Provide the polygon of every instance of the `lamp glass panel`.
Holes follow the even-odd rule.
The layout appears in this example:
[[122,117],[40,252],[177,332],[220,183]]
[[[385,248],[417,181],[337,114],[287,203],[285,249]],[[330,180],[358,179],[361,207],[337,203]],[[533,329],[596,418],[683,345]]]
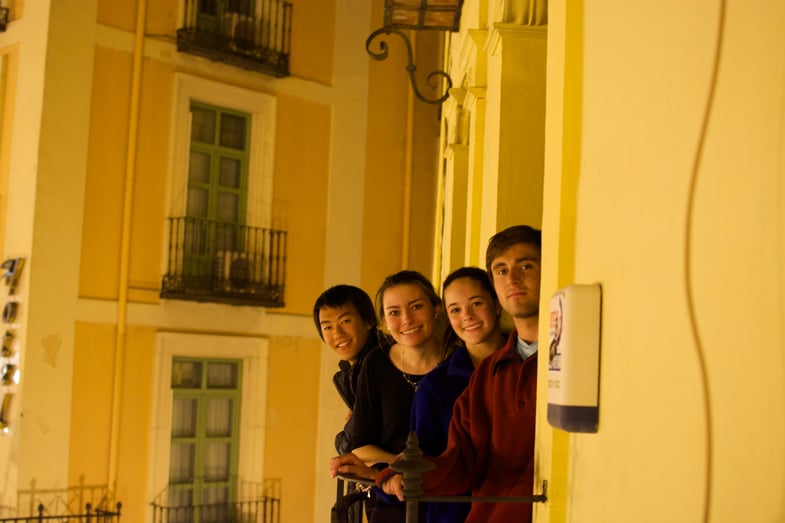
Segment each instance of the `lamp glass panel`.
[[416,25],[419,20],[419,10],[415,9],[395,9],[391,11],[391,20],[393,25]]
[[421,0],[389,0],[385,12],[385,20],[387,24],[393,27],[412,29],[431,29],[454,30],[457,25],[456,21],[460,12],[460,0],[429,0],[425,3]]
[[424,23],[424,27],[439,27],[450,28],[453,26],[455,15],[453,12],[439,11],[433,11],[425,13]]
[[428,0],[424,2],[421,0],[390,0],[388,6],[394,9],[402,7],[409,8],[428,10],[432,7],[440,7],[438,8],[453,7],[452,11],[457,10],[459,4],[459,0]]

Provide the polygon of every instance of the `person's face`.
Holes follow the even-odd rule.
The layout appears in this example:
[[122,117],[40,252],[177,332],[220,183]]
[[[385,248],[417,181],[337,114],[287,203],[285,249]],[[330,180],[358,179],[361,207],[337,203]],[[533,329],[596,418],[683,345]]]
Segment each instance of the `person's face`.
[[525,243],[518,243],[509,247],[493,260],[491,264],[491,272],[495,289],[502,307],[514,318],[528,318],[538,316],[539,312],[540,276],[540,253],[536,246]]
[[373,326],[364,321],[356,309],[351,303],[336,307],[322,307],[319,311],[319,320],[322,334],[325,342],[336,354],[341,359],[354,363],[368,338],[370,330]]
[[451,325],[456,334],[469,346],[479,344],[498,334],[500,306],[482,286],[482,285],[473,279],[464,277],[452,281],[444,291],[444,302],[447,315]]
[[415,284],[399,284],[384,291],[382,302],[385,322],[387,329],[396,342],[402,345],[413,347],[418,346],[430,340],[435,335],[437,310],[422,288]]

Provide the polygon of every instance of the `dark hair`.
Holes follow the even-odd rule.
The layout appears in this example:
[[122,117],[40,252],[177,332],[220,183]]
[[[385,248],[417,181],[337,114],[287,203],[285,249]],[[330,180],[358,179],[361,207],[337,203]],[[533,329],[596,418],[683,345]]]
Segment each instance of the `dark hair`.
[[448,286],[456,280],[462,278],[468,278],[480,284],[483,289],[489,293],[494,300],[498,300],[495,289],[489,276],[485,270],[478,267],[462,267],[450,273],[445,279],[442,286],[442,298]]
[[541,252],[541,231],[526,225],[515,225],[507,228],[497,233],[490,238],[486,251],[486,267],[488,275],[492,276],[492,269],[491,265],[494,259],[498,257],[502,252],[513,245],[521,243],[528,244],[535,246]]
[[384,293],[389,289],[398,285],[411,284],[419,286],[425,293],[429,300],[435,308],[441,308],[441,300],[429,279],[417,271],[409,270],[403,270],[386,277],[380,286],[376,294],[376,308],[380,321],[384,323],[384,310],[383,303]]
[[313,307],[313,315],[314,323],[321,338],[324,340],[319,318],[319,313],[322,308],[327,307],[334,308],[343,306],[350,304],[354,307],[364,322],[375,327],[377,326],[377,320],[372,301],[368,294],[361,289],[355,286],[342,284],[331,287],[323,292],[317,299]]
[[[444,295],[447,288],[455,281],[462,278],[467,278],[479,284],[483,290],[490,295],[494,302],[498,304],[498,297],[490,277],[486,271],[478,267],[462,267],[450,273],[445,279],[442,286],[442,298],[444,301]],[[444,343],[448,348],[462,341],[448,321],[445,328]],[[447,304],[444,302],[444,309],[447,310]]]

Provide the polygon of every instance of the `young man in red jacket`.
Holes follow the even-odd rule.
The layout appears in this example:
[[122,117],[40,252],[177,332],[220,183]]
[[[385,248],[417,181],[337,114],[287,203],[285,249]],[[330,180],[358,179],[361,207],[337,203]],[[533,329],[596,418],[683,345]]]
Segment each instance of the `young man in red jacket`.
[[[440,456],[427,459],[435,465],[434,469],[423,474],[422,488],[426,495],[456,495],[469,489],[474,496],[532,496],[533,476],[539,310],[541,232],[528,226],[513,226],[498,233],[490,239],[486,252],[486,265],[502,307],[512,317],[515,327],[506,345],[484,360],[473,373],[467,388],[456,401],[450,426],[447,448]],[[473,504],[465,523],[487,523],[530,522],[532,517],[531,505],[527,503],[493,503],[482,502]],[[331,474],[345,473],[369,477],[369,469],[357,458],[349,454],[332,459]],[[401,476],[384,471],[378,476],[384,478],[383,489],[402,498]]]

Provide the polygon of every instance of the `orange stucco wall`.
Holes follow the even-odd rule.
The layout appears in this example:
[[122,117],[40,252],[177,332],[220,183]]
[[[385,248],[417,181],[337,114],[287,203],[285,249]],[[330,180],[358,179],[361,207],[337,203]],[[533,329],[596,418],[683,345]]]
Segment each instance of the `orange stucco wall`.
[[80,280],[80,296],[95,298],[116,298],[119,269],[119,259],[124,187],[123,180],[126,153],[129,97],[131,72],[131,55],[97,46],[95,53],[95,65],[88,151]]
[[[315,477],[313,467],[316,451],[313,436],[316,432],[318,417],[314,408],[318,400],[318,389],[314,386],[319,380],[319,357],[322,346],[320,340],[285,337],[271,339],[270,348],[267,423],[265,450],[265,478],[282,478],[282,519],[289,522],[308,521],[313,511]],[[326,465],[316,473],[327,474]],[[329,434],[318,437],[333,437]]]

